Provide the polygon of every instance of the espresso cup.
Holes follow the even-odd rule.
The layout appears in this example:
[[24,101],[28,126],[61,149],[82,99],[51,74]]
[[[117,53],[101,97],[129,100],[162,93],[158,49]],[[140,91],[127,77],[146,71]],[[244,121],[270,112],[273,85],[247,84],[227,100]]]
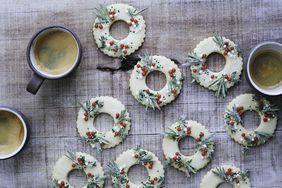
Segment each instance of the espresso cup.
[[36,33],[31,39],[28,45],[26,53],[27,61],[30,67],[34,73],[33,77],[30,81],[27,86],[27,91],[33,94],[36,94],[45,79],[52,79],[50,80],[59,79],[65,77],[72,73],[78,66],[80,63],[82,55],[82,49],[81,44],[76,34],[68,29],[64,27],[60,26],[51,26],[43,29]]
[[[245,65],[245,71],[246,77],[249,83],[255,90],[264,95],[273,96],[277,96],[282,94],[282,82],[281,78],[279,82],[279,77],[280,79],[282,75],[282,62],[282,44],[275,42],[263,42],[252,49],[247,62]],[[259,74],[265,74],[266,79],[262,79],[265,77],[261,77],[260,76],[261,80],[267,81],[268,76],[278,75],[278,83],[272,86],[268,86],[266,87],[257,81],[255,77],[252,69],[256,68],[256,66],[261,66],[262,68],[256,73]],[[264,52],[265,53],[273,54],[277,54],[277,58],[273,60],[269,58],[263,57]],[[266,64],[271,61],[274,62],[275,60],[276,66],[274,67],[268,67],[270,66]],[[265,66],[262,66],[262,64],[265,64]],[[260,65],[258,64],[261,63]]]
[[29,124],[27,118],[19,111],[15,109],[8,107],[0,106],[0,160],[2,160],[10,158],[15,156],[16,155],[23,149],[27,142],[29,138]]

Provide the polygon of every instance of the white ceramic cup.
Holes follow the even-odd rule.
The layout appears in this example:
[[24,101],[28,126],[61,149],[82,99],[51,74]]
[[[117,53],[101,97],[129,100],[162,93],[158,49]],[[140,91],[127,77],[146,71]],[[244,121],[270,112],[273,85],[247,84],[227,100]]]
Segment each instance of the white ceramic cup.
[[[251,62],[256,63],[254,62],[253,62],[253,58],[255,58],[257,54],[263,51],[267,50],[276,51],[280,53],[282,53],[282,44],[275,42],[264,42],[262,43],[261,43],[254,48],[252,50],[247,61],[245,69],[246,77],[250,84],[256,90],[261,93],[265,95],[274,96],[282,95],[282,84],[279,86],[275,88],[263,88],[257,85],[252,78],[250,71]],[[282,63],[282,60],[281,61]]]
[[16,150],[11,153],[3,155],[2,156],[0,152],[0,160],[8,159],[9,158],[13,157],[19,153],[24,147],[28,140],[29,136],[29,124],[27,118],[19,111],[15,109],[8,107],[1,107],[0,105],[0,111],[3,111],[11,113],[17,116],[20,121],[21,121],[24,131],[23,141],[22,142]]

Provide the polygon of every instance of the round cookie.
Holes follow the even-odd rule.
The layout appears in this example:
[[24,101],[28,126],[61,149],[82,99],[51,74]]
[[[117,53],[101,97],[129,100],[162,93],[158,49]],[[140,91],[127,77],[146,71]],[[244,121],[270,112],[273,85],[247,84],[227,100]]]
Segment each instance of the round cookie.
[[[140,56],[141,60],[135,65],[134,69],[131,74],[129,86],[133,96],[142,104],[147,108],[149,107],[153,109],[159,109],[163,106],[173,101],[179,94],[181,90],[183,78],[181,73],[178,67],[174,62],[167,58],[163,56],[150,56],[146,54]],[[150,72],[154,71],[159,71],[165,74],[166,78],[166,84],[161,90],[157,91],[150,89],[146,84],[146,78]]]
[[[163,187],[164,181],[164,171],[163,167],[161,163],[155,155],[149,151],[148,151],[138,147],[134,149],[130,149],[121,154],[116,160],[117,161],[111,161],[108,166],[111,172],[113,187],[126,188],[158,188]],[[127,173],[132,166],[137,165],[137,164],[142,165],[147,169],[148,175],[147,179],[141,182],[141,184],[135,184],[129,180]]]
[[[234,42],[219,35],[215,35],[215,36],[207,38],[200,42],[196,47],[193,52],[188,55],[188,60],[190,64],[191,73],[194,80],[204,87],[216,92],[216,96],[220,96],[225,97],[228,88],[232,87],[233,85],[239,81],[240,75],[242,70],[243,62],[242,56],[240,50]],[[208,69],[208,66],[206,62],[208,56],[213,53],[218,53],[222,55],[225,59],[225,65],[223,69],[218,72],[214,72]]]
[[249,178],[249,174],[247,170],[246,171],[242,171],[238,168],[237,168],[233,166],[228,165],[224,166],[217,167],[209,171],[204,177],[200,185],[200,188],[217,188],[220,184],[224,183],[228,183],[232,185],[235,188],[250,188],[251,184]]
[[[98,47],[101,51],[107,55],[114,57],[124,57],[129,55],[140,47],[144,41],[145,35],[145,21],[140,13],[144,10],[140,11],[133,7],[126,4],[113,4],[106,7],[101,5],[99,9],[97,9],[97,17],[94,22],[93,31],[94,38]],[[129,33],[127,37],[121,40],[118,40],[112,37],[110,33],[110,29],[112,25],[115,21],[123,21],[127,23],[129,28]]]
[[[77,128],[79,133],[83,140],[84,140],[88,143],[93,147],[97,147],[99,150],[101,147],[104,149],[113,147],[119,144],[128,134],[131,124],[131,120],[129,114],[126,109],[124,105],[119,101],[111,97],[103,96],[99,97],[93,98],[87,101],[83,104],[81,104],[81,107],[78,113],[77,122]],[[93,125],[94,120],[97,115],[104,113],[109,115],[113,118],[114,124],[111,131],[103,132],[97,130]]]
[[[277,116],[275,112],[279,109],[273,105],[263,97],[258,95],[252,94],[243,94],[238,96],[229,103],[225,112],[224,117],[225,123],[225,127],[228,133],[235,141],[244,146],[244,151],[246,151],[249,147],[258,146],[265,143],[270,137],[272,137],[275,131],[277,123]],[[260,117],[260,123],[258,127],[254,131],[250,131],[245,128],[242,121],[241,114],[248,110],[257,112]]]
[[[211,161],[214,150],[214,143],[211,137],[212,136],[205,127],[195,121],[180,119],[175,123],[165,132],[165,136],[163,140],[163,150],[165,158],[170,165],[186,173],[189,178],[190,173],[194,173],[204,167]],[[179,141],[186,137],[191,137],[195,139],[197,143],[196,148],[194,155],[186,156],[181,153],[179,149]]]
[[85,186],[83,188],[95,187],[96,188],[102,188],[104,184],[104,180],[105,178],[103,170],[99,162],[93,157],[85,153],[78,152],[74,153],[68,151],[68,153],[60,158],[56,163],[53,170],[52,180],[53,186],[55,188],[74,188],[68,181],[68,174],[73,170],[83,170],[85,173],[87,177],[87,182]]

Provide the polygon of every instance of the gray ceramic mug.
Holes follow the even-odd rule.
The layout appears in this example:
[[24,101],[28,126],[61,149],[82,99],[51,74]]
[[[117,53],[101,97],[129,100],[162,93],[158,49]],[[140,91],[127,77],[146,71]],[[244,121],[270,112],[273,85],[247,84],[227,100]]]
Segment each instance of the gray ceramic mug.
[[20,121],[23,127],[23,140],[17,149],[11,153],[3,155],[0,154],[0,160],[8,159],[15,156],[16,155],[22,151],[22,150],[27,143],[29,139],[30,129],[30,125],[27,119],[24,115],[24,114],[17,110],[9,107],[4,106],[0,106],[0,111],[2,111],[6,112],[11,113],[16,116]]
[[[27,61],[30,67],[33,71],[34,72],[33,77],[30,81],[27,86],[27,91],[33,94],[36,94],[45,79],[52,79],[50,80],[59,79],[65,77],[72,73],[78,66],[80,63],[82,55],[82,48],[79,39],[75,33],[68,29],[64,27],[60,26],[51,26],[43,29],[36,33],[31,39],[27,47],[26,55]],[[72,67],[62,74],[56,75],[49,74],[39,69],[36,63],[34,51],[35,49],[35,45],[38,39],[42,36],[48,34],[48,32],[59,31],[57,30],[65,32],[71,35],[73,38],[77,46],[77,54],[76,59],[73,63]]]
[[262,94],[270,96],[275,96],[282,95],[282,84],[279,86],[275,88],[265,88],[261,87],[255,83],[250,72],[250,67],[253,60],[256,56],[258,54],[263,51],[268,50],[275,51],[281,53],[282,53],[282,44],[275,42],[264,42],[260,44],[253,48],[250,54],[247,62],[245,65],[245,72],[247,80],[254,89]]

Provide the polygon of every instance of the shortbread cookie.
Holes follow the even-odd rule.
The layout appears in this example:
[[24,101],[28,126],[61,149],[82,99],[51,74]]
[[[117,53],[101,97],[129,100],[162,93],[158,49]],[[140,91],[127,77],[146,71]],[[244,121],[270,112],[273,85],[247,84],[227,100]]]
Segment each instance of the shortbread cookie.
[[[158,109],[163,106],[173,101],[179,94],[181,90],[183,77],[178,67],[174,62],[167,58],[163,56],[150,56],[145,54],[139,57],[142,59],[136,64],[130,78],[130,89],[134,97],[142,104],[147,108],[149,107],[153,109],[157,108]],[[166,78],[166,85],[160,91],[155,91],[149,88],[146,84],[146,78],[149,73],[155,71],[159,71],[165,74]]]
[[[275,112],[279,109],[273,105],[263,97],[258,95],[252,94],[243,94],[238,96],[230,102],[225,113],[224,117],[225,123],[225,127],[228,133],[235,141],[244,146],[244,151],[250,147],[257,146],[263,144],[271,137],[272,137],[275,131],[277,123],[277,116]],[[244,126],[241,118],[241,114],[248,110],[257,112],[261,120],[259,126],[253,131],[248,131]]]
[[[106,7],[101,5],[99,9],[97,9],[97,17],[95,20],[93,30],[94,38],[99,49],[104,53],[110,56],[115,57],[124,57],[129,55],[140,47],[144,41],[145,35],[145,21],[140,13],[144,10],[140,11],[133,7],[126,4],[113,4]],[[123,21],[127,23],[129,28],[129,33],[127,37],[121,40],[118,40],[112,37],[110,33],[110,28],[112,24],[117,21]]]
[[[195,51],[188,55],[188,60],[190,64],[191,73],[194,80],[204,87],[216,92],[216,95],[224,97],[226,96],[227,89],[231,87],[238,82],[241,74],[243,63],[242,55],[240,50],[234,42],[219,35],[215,35],[215,36],[207,38],[200,42],[194,50]],[[218,72],[214,72],[208,69],[208,66],[206,62],[208,56],[213,53],[218,53],[224,56],[225,60],[225,65],[223,69]]]
[[[137,147],[136,149],[130,149],[121,154],[116,160],[117,161],[111,161],[108,166],[109,166],[111,173],[113,185],[114,187],[125,188],[150,188],[148,187],[157,188],[163,187],[164,181],[164,171],[163,167],[161,163],[155,155],[149,151]],[[128,176],[128,172],[131,167],[138,164],[142,165],[147,169],[148,173],[148,177],[140,184],[135,184],[129,180]]]
[[[163,149],[165,158],[170,165],[186,173],[187,177],[192,173],[196,173],[198,170],[203,168],[211,161],[214,150],[214,143],[211,137],[212,136],[205,127],[195,121],[180,119],[175,123],[165,132],[165,136],[163,140]],[[186,156],[181,153],[179,149],[179,141],[186,137],[191,137],[195,139],[197,143],[195,149],[196,149],[194,154],[190,156]]]
[[217,188],[220,184],[224,183],[228,183],[232,185],[235,188],[250,188],[251,184],[249,178],[249,174],[247,170],[246,171],[242,171],[239,169],[233,166],[227,165],[229,166],[223,166],[217,167],[209,171],[204,177],[200,185],[200,188]]
[[105,180],[104,172],[99,162],[93,157],[87,154],[79,152],[74,153],[70,152],[69,151],[66,155],[61,157],[56,163],[54,167],[52,178],[53,187],[56,188],[75,188],[68,181],[68,174],[73,170],[83,170],[85,173],[87,178],[87,182],[85,186],[83,188],[95,187],[96,188],[102,188],[104,184],[104,178]]
[[[99,97],[93,98],[89,100],[82,104],[80,109],[78,113],[77,122],[77,128],[80,135],[83,139],[93,147],[102,148],[104,149],[113,147],[119,144],[128,134],[131,124],[131,120],[129,114],[126,109],[124,105],[119,101],[111,97],[103,96]],[[104,113],[109,115],[113,118],[114,124],[111,131],[105,132],[98,131],[93,125],[94,120],[97,115],[102,114],[100,113]]]

